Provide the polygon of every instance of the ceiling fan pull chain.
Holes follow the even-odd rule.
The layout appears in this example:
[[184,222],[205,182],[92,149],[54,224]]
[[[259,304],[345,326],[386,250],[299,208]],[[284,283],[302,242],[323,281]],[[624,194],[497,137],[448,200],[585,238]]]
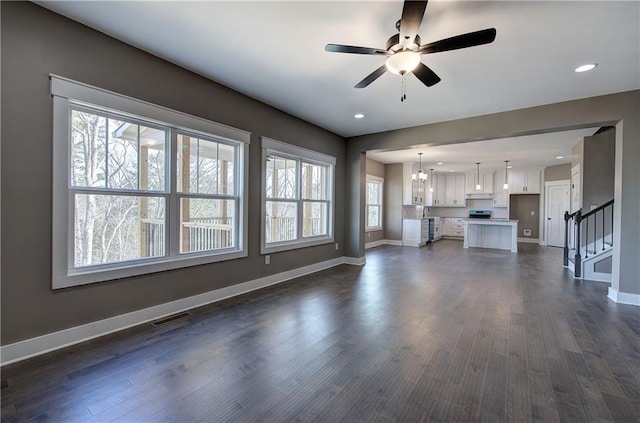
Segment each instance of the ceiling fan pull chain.
[[405,102],[403,101],[406,100],[406,73],[403,73],[401,77],[401,102]]

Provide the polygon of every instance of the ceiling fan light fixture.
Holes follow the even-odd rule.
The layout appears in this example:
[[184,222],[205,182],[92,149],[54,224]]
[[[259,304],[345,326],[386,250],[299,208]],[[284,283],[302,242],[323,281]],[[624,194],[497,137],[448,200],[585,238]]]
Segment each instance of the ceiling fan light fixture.
[[393,73],[400,75],[413,71],[417,67],[420,62],[420,56],[418,53],[411,51],[402,51],[392,55],[387,59],[385,63],[388,70]]

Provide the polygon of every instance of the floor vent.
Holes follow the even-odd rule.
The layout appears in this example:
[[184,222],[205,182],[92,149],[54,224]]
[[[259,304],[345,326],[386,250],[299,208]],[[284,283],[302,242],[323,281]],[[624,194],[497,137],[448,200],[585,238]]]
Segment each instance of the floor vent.
[[192,313],[188,312],[181,312],[183,313],[176,314],[160,320],[157,320],[151,323],[154,326],[160,326],[176,320],[178,320],[192,315]]

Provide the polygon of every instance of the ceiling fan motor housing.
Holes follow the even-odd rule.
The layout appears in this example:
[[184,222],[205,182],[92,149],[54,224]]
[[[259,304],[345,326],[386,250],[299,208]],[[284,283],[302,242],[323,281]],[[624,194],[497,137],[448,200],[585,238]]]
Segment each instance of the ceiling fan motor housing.
[[[388,38],[386,45],[386,50],[396,52],[402,49],[402,45],[400,43],[400,34],[398,33]],[[411,46],[410,50],[414,50],[418,48],[421,44],[421,40],[420,36],[416,34],[413,44]]]

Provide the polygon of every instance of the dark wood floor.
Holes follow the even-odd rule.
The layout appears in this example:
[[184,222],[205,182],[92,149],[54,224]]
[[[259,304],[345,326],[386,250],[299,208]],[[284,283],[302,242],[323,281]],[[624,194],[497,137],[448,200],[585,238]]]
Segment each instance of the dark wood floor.
[[368,251],[366,267],[342,266],[192,311],[192,316],[157,327],[145,325],[2,368],[2,376],[10,385],[2,390],[2,422],[20,421],[229,422],[345,421],[408,422],[640,422],[640,309],[607,301],[605,283],[575,282],[561,266],[561,249],[521,243],[519,255],[497,250],[461,249],[461,242],[445,240],[423,248],[381,247]]

